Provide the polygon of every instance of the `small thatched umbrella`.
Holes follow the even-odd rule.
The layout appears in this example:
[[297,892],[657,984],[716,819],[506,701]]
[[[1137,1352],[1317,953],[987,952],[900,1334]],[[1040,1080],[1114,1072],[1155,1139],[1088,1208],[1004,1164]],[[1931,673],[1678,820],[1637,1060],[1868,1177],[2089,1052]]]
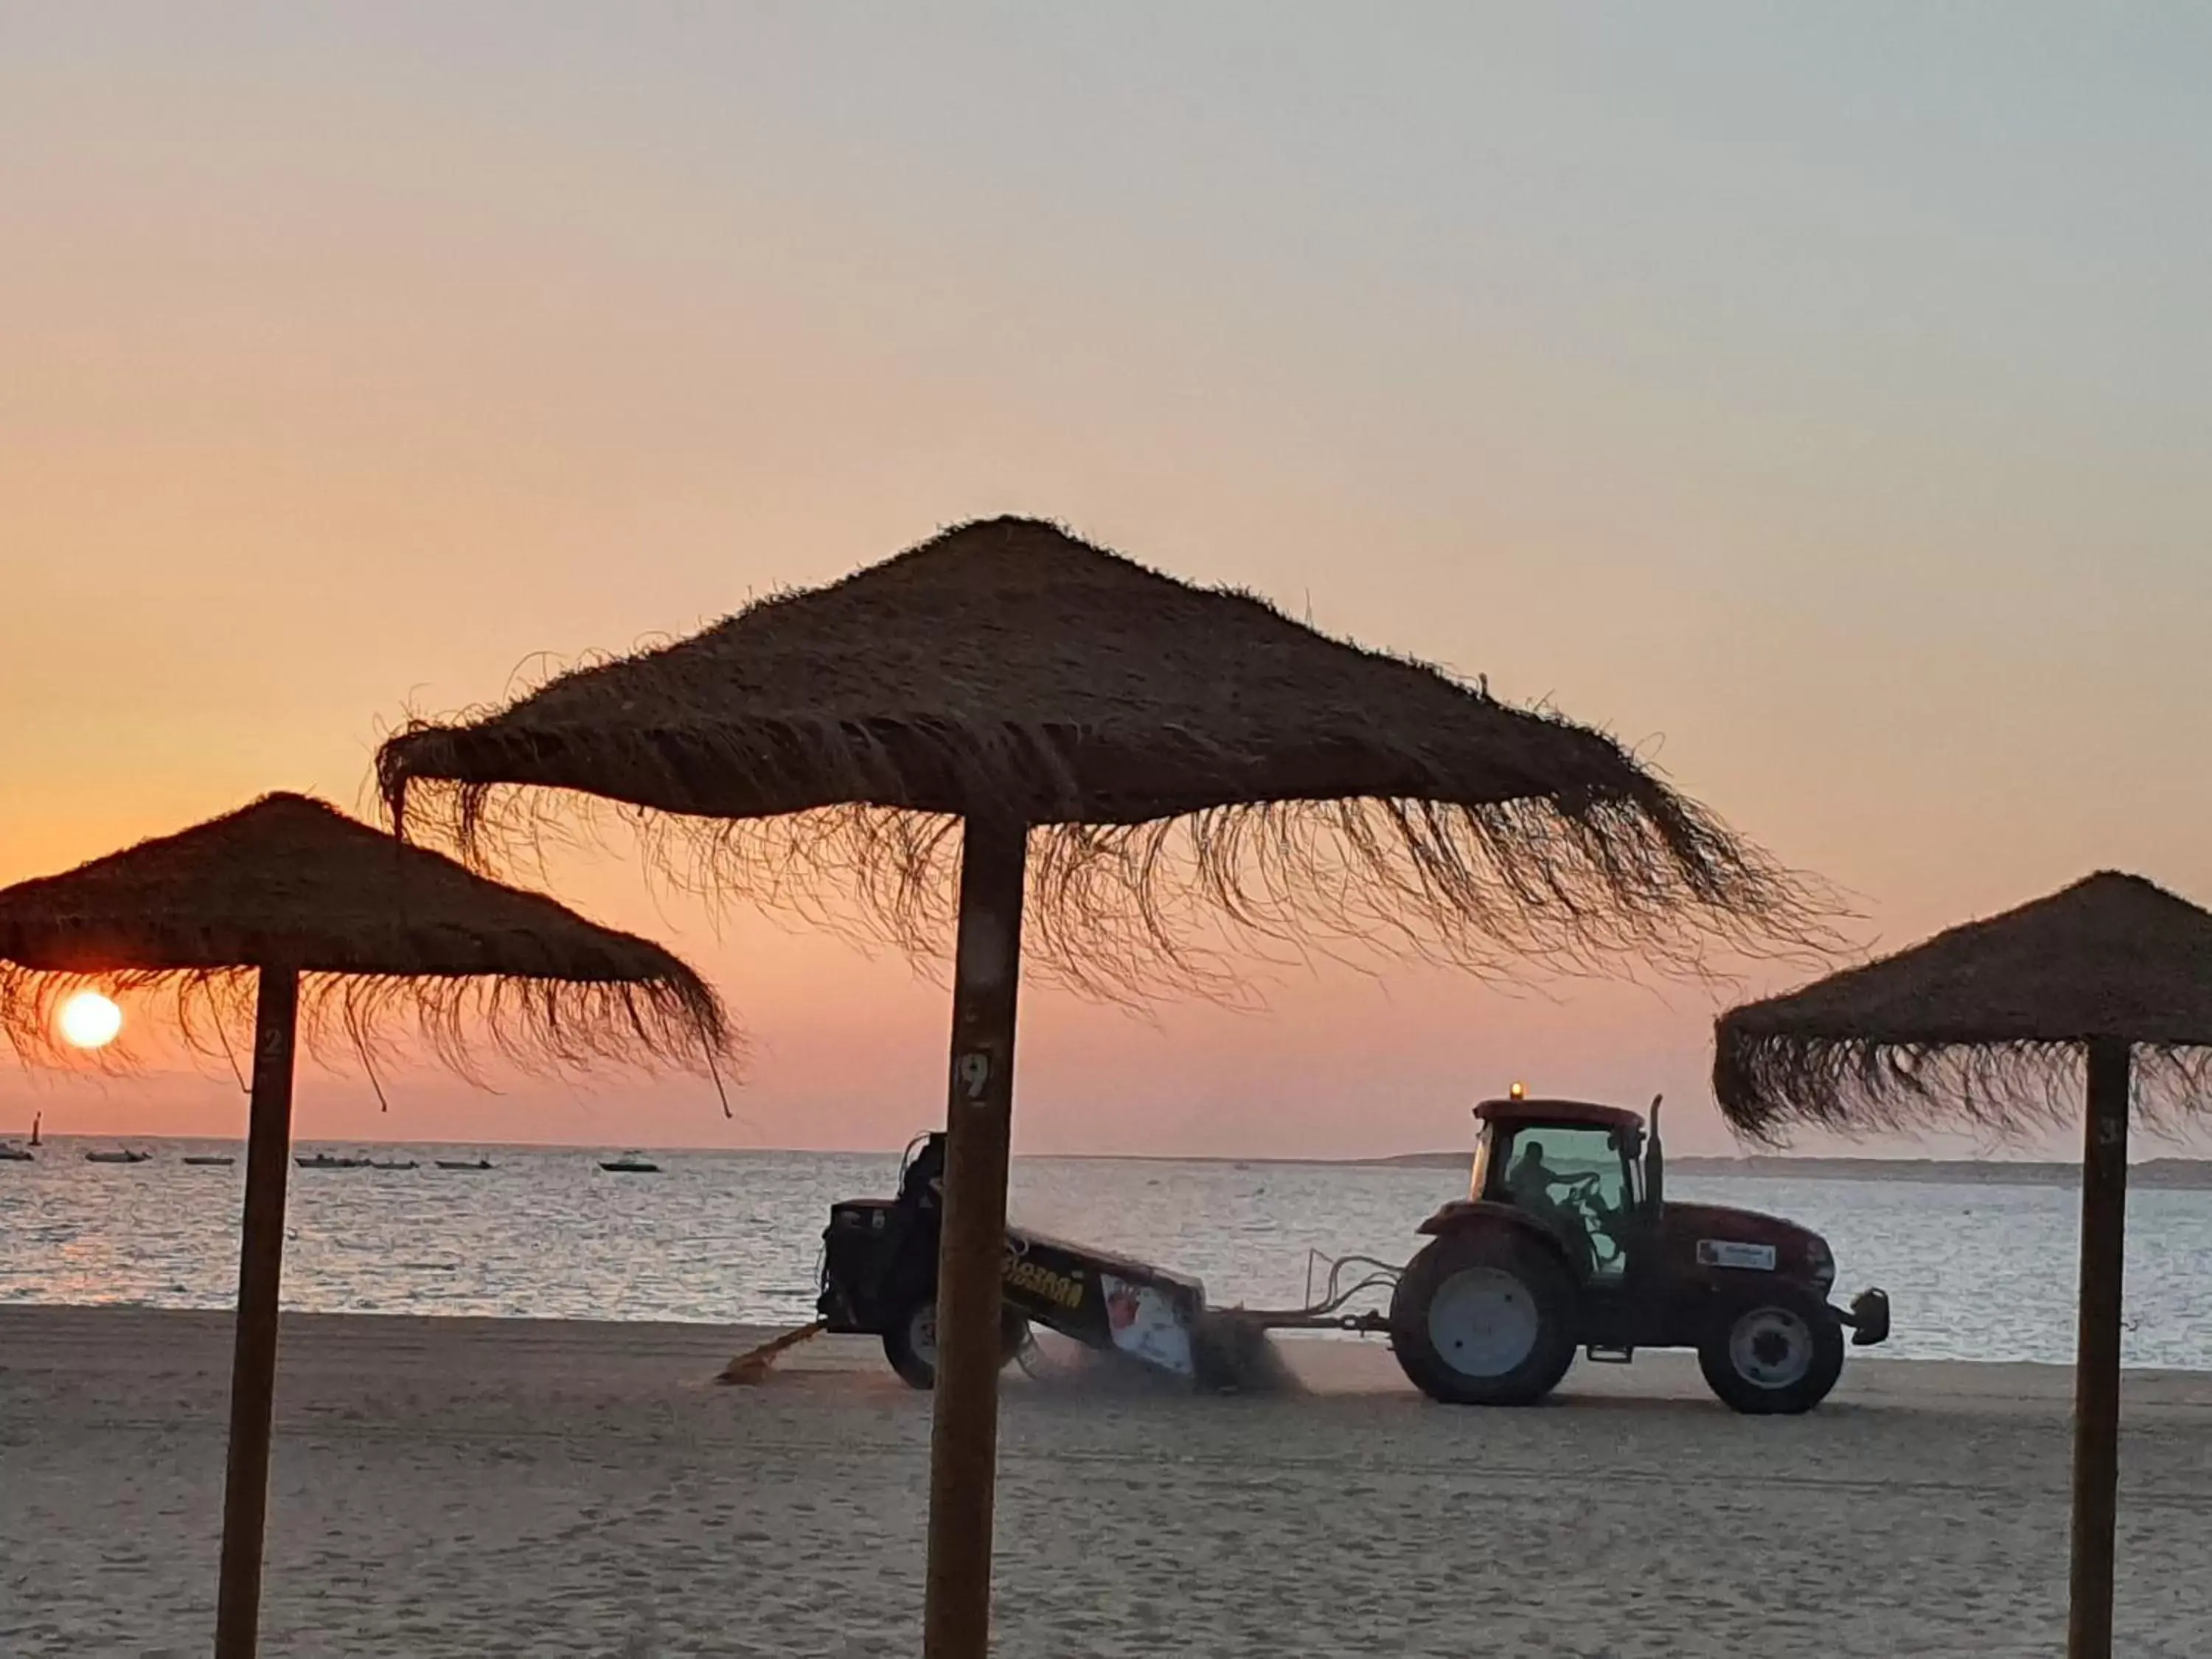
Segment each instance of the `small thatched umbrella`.
[[1139,994],[1199,963],[1193,921],[1309,943],[1371,937],[1482,966],[1510,950],[1674,944],[1685,916],[1732,934],[1796,923],[1791,884],[1601,734],[1502,703],[1429,667],[1332,641],[1246,594],[1193,588],[1031,520],[969,524],[826,588],[770,598],[678,645],[566,673],[502,711],[449,725],[414,725],[384,746],[379,773],[396,823],[428,816],[479,856],[506,831],[533,827],[531,796],[493,798],[500,786],[580,792],[627,804],[650,829],[693,834],[713,885],[803,906],[830,887],[854,890],[882,927],[914,949],[939,951],[956,887],[957,923],[925,1650],[937,1659],[983,1654],[988,1633],[999,1315],[1016,1000],[1024,927],[1041,964],[1079,982]]
[[1916,1127],[1948,1120],[2003,1129],[2069,1116],[2086,1064],[2069,1647],[2073,1659],[2111,1654],[2125,1194],[2131,1098],[2148,1111],[2198,1109],[2205,1104],[2212,1032],[2212,915],[2137,877],[2106,872],[2012,911],[1952,929],[1909,951],[1725,1014],[1717,1024],[1714,1085],[1723,1114],[1740,1132],[1771,1141],[1793,1124],[1857,1132]]
[[707,1061],[729,1041],[718,999],[688,967],[653,943],[595,926],[547,898],[494,884],[299,795],[274,794],[230,815],[55,875],[0,890],[0,1025],[25,1059],[52,1057],[60,1003],[84,988],[172,996],[185,1034],[204,1037],[252,1004],[252,1078],[216,1650],[218,1659],[249,1659],[256,1649],[296,1037],[304,1019],[310,1039],[332,1026],[366,1046],[389,1015],[410,1012],[437,1052],[458,1063],[464,1034],[480,1024],[504,1053],[518,1060],[667,1056]]

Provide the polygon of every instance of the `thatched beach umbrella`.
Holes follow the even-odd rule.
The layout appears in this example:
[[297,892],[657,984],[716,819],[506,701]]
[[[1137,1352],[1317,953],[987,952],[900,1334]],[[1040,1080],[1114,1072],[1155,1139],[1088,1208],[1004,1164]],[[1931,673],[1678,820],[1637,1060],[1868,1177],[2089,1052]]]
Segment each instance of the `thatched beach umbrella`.
[[2212,915],[2138,877],[2105,872],[2017,909],[1952,929],[1899,954],[1725,1014],[1717,1024],[1714,1085],[1723,1112],[1736,1129],[1771,1141],[1793,1124],[1855,1132],[1920,1127],[1946,1120],[2004,1129],[2069,1116],[2086,1077],[2069,1654],[2078,1659],[2111,1654],[2125,1194],[2131,1101],[2146,1111],[2196,1109],[2207,1103],[2212,1031]]
[[477,1026],[510,1058],[570,1062],[602,1056],[710,1060],[728,1041],[718,999],[690,969],[654,944],[592,925],[550,899],[496,884],[299,795],[274,794],[230,815],[56,875],[0,890],[0,1025],[25,1058],[52,1057],[60,1004],[82,988],[170,996],[185,1033],[204,1037],[252,1002],[252,1076],[216,1651],[219,1659],[247,1659],[256,1650],[295,1046],[300,1031],[338,1030],[356,1045],[373,1041],[388,1015],[410,1014],[436,1051],[458,1063],[464,1037]]
[[1711,817],[1669,792],[1610,739],[1552,716],[1516,709],[1425,666],[1333,641],[1246,594],[1193,588],[1031,520],[971,523],[828,587],[770,598],[679,644],[567,673],[496,714],[401,732],[378,760],[389,810],[404,827],[429,818],[481,856],[507,832],[532,829],[546,789],[623,802],[651,832],[690,836],[712,884],[802,908],[832,888],[854,893],[885,930],[918,951],[940,951],[957,890],[957,939],[925,1649],[935,1659],[983,1653],[988,1629],[1000,1298],[1017,988],[1024,937],[1042,965],[1076,981],[1141,995],[1167,976],[1204,975],[1202,942],[1223,929],[1306,944],[1366,938],[1481,966],[1511,951],[1678,944],[1686,917],[1724,933],[1795,924],[1792,886]]

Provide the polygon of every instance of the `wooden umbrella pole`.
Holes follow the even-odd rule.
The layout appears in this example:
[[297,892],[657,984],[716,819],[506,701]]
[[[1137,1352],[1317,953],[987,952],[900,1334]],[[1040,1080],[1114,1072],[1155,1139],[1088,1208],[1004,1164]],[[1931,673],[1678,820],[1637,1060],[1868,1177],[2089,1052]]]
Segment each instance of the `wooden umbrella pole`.
[[938,1339],[924,1633],[924,1659],[986,1659],[989,1632],[999,1374],[1003,1359],[1000,1334],[1014,1049],[1027,836],[1023,823],[970,817],[964,826],[937,1310]]
[[216,1645],[216,1659],[253,1659],[257,1648],[269,1468],[298,1006],[298,975],[292,969],[263,966],[258,976],[246,1192],[244,1202]]
[[2130,1075],[2130,1046],[2123,1040],[2100,1039],[2088,1045],[2087,1095],[2082,1176],[2068,1659],[2110,1659],[2112,1649],[2121,1340]]

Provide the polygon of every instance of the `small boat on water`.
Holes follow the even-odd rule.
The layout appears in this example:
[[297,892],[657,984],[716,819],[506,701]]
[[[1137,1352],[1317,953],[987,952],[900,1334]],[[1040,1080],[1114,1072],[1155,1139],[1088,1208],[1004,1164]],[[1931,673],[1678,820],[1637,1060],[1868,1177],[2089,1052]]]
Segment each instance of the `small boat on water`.
[[210,1167],[228,1167],[234,1164],[234,1157],[228,1155],[202,1154],[204,1155],[185,1155],[181,1161],[187,1165]]
[[365,1167],[380,1170],[411,1170],[419,1167],[418,1160],[369,1160]]
[[10,1143],[0,1143],[0,1162],[33,1162],[34,1155],[30,1151]]
[[489,1170],[495,1167],[487,1159],[481,1158],[474,1161],[438,1159],[435,1165],[441,1170],[460,1171],[471,1171]]
[[599,1166],[603,1170],[612,1173],[628,1174],[659,1173],[659,1166],[636,1152],[626,1152],[615,1159],[599,1161]]
[[295,1156],[295,1165],[301,1169],[327,1170],[337,1169],[360,1169],[367,1166],[367,1160],[356,1158],[341,1158],[325,1153],[319,1153],[310,1156]]
[[151,1154],[126,1148],[89,1152],[83,1156],[88,1163],[100,1164],[136,1164],[148,1161]]

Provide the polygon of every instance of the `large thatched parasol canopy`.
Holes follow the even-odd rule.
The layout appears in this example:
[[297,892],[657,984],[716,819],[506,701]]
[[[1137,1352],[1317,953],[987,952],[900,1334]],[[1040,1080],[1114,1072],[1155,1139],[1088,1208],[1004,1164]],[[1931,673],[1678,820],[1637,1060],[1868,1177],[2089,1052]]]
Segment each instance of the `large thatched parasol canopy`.
[[592,924],[549,898],[488,881],[435,853],[409,846],[306,796],[276,793],[230,815],[0,892],[0,1027],[27,1057],[53,1050],[56,1004],[82,986],[173,994],[188,1034],[251,1006],[255,969],[284,967],[301,973],[308,1029],[336,1024],[358,1042],[390,1014],[410,1014],[444,1057],[459,1062],[462,1034],[479,1032],[522,1062],[609,1057],[700,1059],[729,1043],[729,1030],[716,994],[683,962],[650,941]]
[[1736,1130],[1771,1142],[1795,1124],[1857,1132],[1917,1127],[1947,1119],[2003,1129],[2073,1115],[2080,1103],[2079,1048],[2100,1039],[2118,1039],[2134,1048],[2138,1087],[2147,1105],[2185,1109],[2205,1100],[2203,1052],[2212,1048],[2212,914],[2139,877],[2106,871],[2006,913],[1954,927],[1900,953],[1726,1013],[1717,1024],[1714,1085],[1723,1115]]
[[396,821],[445,832],[480,856],[538,823],[532,791],[580,791],[624,804],[707,853],[711,885],[806,907],[823,887],[860,896],[899,942],[935,956],[951,921],[956,817],[983,810],[1030,825],[1031,957],[1078,981],[1139,983],[1188,957],[1192,914],[1283,938],[1386,939],[1484,965],[1510,951],[1673,947],[1699,927],[1738,939],[1802,934],[1798,888],[1705,812],[1669,790],[1612,739],[1548,713],[1516,708],[1427,665],[1332,640],[1247,593],[1192,587],[1034,520],[972,522],[827,587],[769,598],[679,643],[570,671],[499,712],[404,728],[379,755],[380,781]]

